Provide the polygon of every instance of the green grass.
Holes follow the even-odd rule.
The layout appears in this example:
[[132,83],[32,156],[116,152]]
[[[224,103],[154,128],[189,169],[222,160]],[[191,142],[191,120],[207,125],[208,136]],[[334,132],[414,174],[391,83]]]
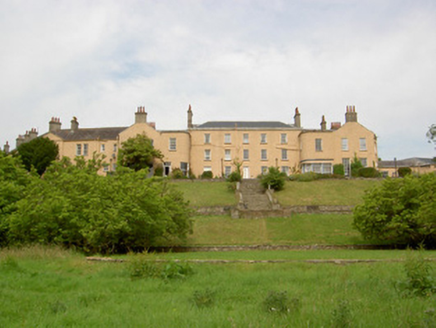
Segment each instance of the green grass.
[[[184,279],[165,281],[159,278],[131,279],[128,263],[104,263],[86,262],[83,256],[57,250],[45,254],[39,249],[36,257],[31,249],[21,251],[0,250],[0,326],[9,327],[203,327],[345,327],[344,323],[351,327],[434,327],[436,317],[432,311],[436,305],[436,297],[403,297],[397,292],[395,285],[406,278],[403,263],[365,263],[349,265],[299,263],[251,264],[242,263],[221,265],[201,264],[191,264],[194,274]],[[290,300],[295,299],[299,305],[290,312],[272,313],[264,309],[271,291],[286,292]],[[203,295],[213,300],[203,307],[198,301]],[[310,257],[311,252],[288,252],[303,257]],[[259,255],[265,252],[250,252]],[[333,257],[336,252],[330,251]]]
[[187,238],[187,245],[276,245],[297,245],[326,244],[330,245],[361,244],[368,244],[368,242],[363,240],[359,232],[352,228],[352,215],[324,214],[296,214],[289,218],[244,219],[232,219],[227,216],[199,216],[194,218],[194,233]]
[[296,205],[356,205],[361,203],[364,191],[373,187],[379,184],[381,180],[354,180],[341,180],[330,179],[326,180],[319,180],[308,182],[295,182],[287,181],[283,191],[274,193],[280,204],[289,206]]
[[212,182],[206,181],[196,180],[194,181],[175,181],[171,183],[176,186],[176,188],[184,193],[186,199],[190,201],[191,205],[196,207],[213,206],[227,206],[236,205],[237,201],[235,197],[235,193],[228,188],[228,183],[221,181]]

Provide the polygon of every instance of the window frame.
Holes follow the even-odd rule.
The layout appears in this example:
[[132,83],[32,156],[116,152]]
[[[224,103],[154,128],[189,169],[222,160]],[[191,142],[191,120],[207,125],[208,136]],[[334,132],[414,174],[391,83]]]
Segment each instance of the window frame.
[[267,149],[261,149],[261,161],[266,161],[268,160],[268,156]]
[[265,133],[261,133],[260,136],[260,143],[263,144],[267,144],[267,134]]
[[315,141],[315,151],[317,152],[321,152],[323,151],[322,142],[322,138],[316,138]]
[[348,151],[349,149],[349,147],[348,138],[341,138],[341,150],[344,151]]
[[360,151],[367,151],[367,149],[366,138],[359,138],[359,147]]
[[243,144],[249,144],[249,133],[244,133],[243,136]]
[[280,143],[283,144],[287,144],[288,142],[288,137],[287,133],[281,133],[280,138]]
[[231,134],[229,133],[225,133],[224,136],[224,144],[231,144]]
[[288,150],[286,149],[281,149],[281,160],[284,161],[288,161]]
[[231,161],[231,150],[229,149],[225,149],[224,154],[224,160],[227,161]]
[[175,137],[170,137],[169,140],[169,150],[172,151],[176,151],[177,149],[177,138]]
[[204,144],[210,144],[211,142],[211,134],[209,133],[205,133],[204,136]]
[[245,161],[249,161],[249,149],[243,149],[243,160]]
[[204,160],[207,161],[211,161],[211,150],[209,149],[205,149],[204,152]]

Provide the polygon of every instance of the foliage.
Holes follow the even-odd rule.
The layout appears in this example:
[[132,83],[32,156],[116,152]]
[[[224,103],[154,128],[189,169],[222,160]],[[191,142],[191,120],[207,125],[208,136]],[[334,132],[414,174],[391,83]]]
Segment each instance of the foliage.
[[192,296],[192,301],[198,308],[209,307],[213,306],[215,302],[215,292],[208,288],[207,288],[203,290],[195,290]]
[[185,179],[187,178],[183,172],[180,168],[174,168],[171,173],[171,178],[174,179]]
[[139,255],[133,257],[130,261],[128,269],[132,279],[145,278],[160,278],[166,281],[176,279],[184,279],[193,274],[194,271],[191,265],[187,262],[178,262],[174,261],[162,262],[158,262],[143,255]]
[[358,177],[359,175],[359,170],[364,167],[363,166],[360,160],[359,158],[358,160],[356,153],[352,161],[350,166],[351,168],[351,176],[354,177]]
[[305,172],[307,173],[293,175],[289,176],[289,180],[291,181],[304,182],[309,182],[317,180],[328,179],[344,179],[344,175],[332,174],[324,174],[312,172]]
[[268,312],[284,313],[295,312],[299,311],[301,304],[299,298],[294,298],[290,301],[289,299],[287,291],[270,291],[265,299],[264,298],[263,305],[264,309]]
[[266,189],[270,188],[276,190],[274,191],[279,191],[283,189],[285,185],[285,181],[287,180],[287,176],[286,173],[282,172],[277,168],[273,167],[270,167],[267,173],[261,176],[261,185]]
[[191,230],[190,210],[188,202],[183,199],[182,194],[170,186],[166,181],[146,178],[147,171],[141,170],[136,172],[125,169],[112,176],[104,177],[97,174],[95,163],[79,161],[74,166],[67,158],[48,167],[43,179],[33,179],[26,189],[22,198],[15,203],[16,210],[4,218],[4,223],[7,228],[7,238],[10,245],[34,243],[51,244],[59,244],[80,249],[91,253],[100,252],[104,253],[143,249],[153,244],[157,238],[184,238]]
[[158,164],[154,169],[154,176],[161,177],[163,176],[163,168],[162,164]]
[[404,243],[434,245],[436,241],[436,192],[436,174],[427,174],[417,177],[409,175],[402,179],[386,179],[381,184],[365,194],[363,204],[357,206],[354,210],[354,225],[356,229],[360,231],[365,239],[383,239],[393,243]]
[[213,178],[213,174],[212,171],[204,171],[201,175],[201,177],[199,178],[204,179],[211,179]]
[[372,167],[363,167],[358,170],[358,175],[359,177],[368,178],[375,178],[380,177],[380,175],[379,171]]
[[151,167],[155,159],[162,159],[163,155],[160,151],[154,148],[151,140],[144,134],[137,134],[135,138],[130,138],[122,143],[118,153],[118,160],[117,167],[127,167],[136,171],[138,171],[142,169]]
[[32,140],[28,142],[24,143],[17,147],[17,152],[20,157],[23,164],[25,168],[29,171],[34,167],[37,173],[41,175],[45,172],[47,167],[57,158],[59,153],[58,146],[55,142],[47,138],[40,137]]
[[399,177],[405,177],[406,175],[410,175],[412,173],[412,169],[409,167],[402,167],[398,168],[398,173]]
[[345,328],[352,327],[352,318],[348,300],[340,300],[337,305],[332,312],[332,318],[331,327],[338,328]]
[[429,128],[428,133],[427,131],[426,136],[427,138],[429,143],[433,143],[436,144],[436,124],[432,124]]
[[429,296],[436,293],[436,284],[433,278],[434,275],[429,262],[425,260],[423,254],[424,252],[422,248],[417,251],[410,251],[404,265],[404,269],[406,274],[406,279],[398,282],[396,287],[399,291],[407,296],[417,296],[422,297]]
[[338,175],[344,176],[345,174],[344,165],[342,164],[334,164],[333,167],[333,174]]
[[234,172],[231,172],[227,178],[227,181],[231,183],[236,182],[240,182],[242,180],[242,176],[240,172],[236,171],[232,171]]

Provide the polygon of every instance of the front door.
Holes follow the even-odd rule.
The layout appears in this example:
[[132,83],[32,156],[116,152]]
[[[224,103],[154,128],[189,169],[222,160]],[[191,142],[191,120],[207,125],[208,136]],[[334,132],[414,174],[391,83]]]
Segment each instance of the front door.
[[249,179],[250,177],[249,171],[249,167],[244,166],[243,169],[243,179]]
[[164,176],[169,176],[171,172],[171,162],[164,162]]

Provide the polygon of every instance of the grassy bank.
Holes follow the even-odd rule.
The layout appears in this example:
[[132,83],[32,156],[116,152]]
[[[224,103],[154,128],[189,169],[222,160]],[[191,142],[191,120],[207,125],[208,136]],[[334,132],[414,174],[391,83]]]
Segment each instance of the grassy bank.
[[[436,320],[433,309],[436,304],[435,297],[403,297],[395,287],[397,282],[406,279],[403,263],[380,263],[345,265],[296,263],[274,264],[229,264],[223,265],[189,264],[193,273],[182,279],[169,279],[153,278],[131,279],[132,269],[128,263],[88,263],[79,255],[57,251],[48,252],[31,250],[0,253],[0,283],[2,290],[0,297],[0,326],[10,327],[213,327],[432,327]],[[283,313],[268,310],[277,308],[283,303],[290,310]],[[297,252],[306,256],[312,252]]]
[[229,189],[227,183],[223,181],[219,181],[213,182],[197,180],[192,181],[188,180],[184,181],[173,181],[172,183],[176,188],[184,193],[186,199],[189,200],[191,205],[196,207],[213,206],[227,206],[236,205],[237,201],[235,197],[235,193]]

